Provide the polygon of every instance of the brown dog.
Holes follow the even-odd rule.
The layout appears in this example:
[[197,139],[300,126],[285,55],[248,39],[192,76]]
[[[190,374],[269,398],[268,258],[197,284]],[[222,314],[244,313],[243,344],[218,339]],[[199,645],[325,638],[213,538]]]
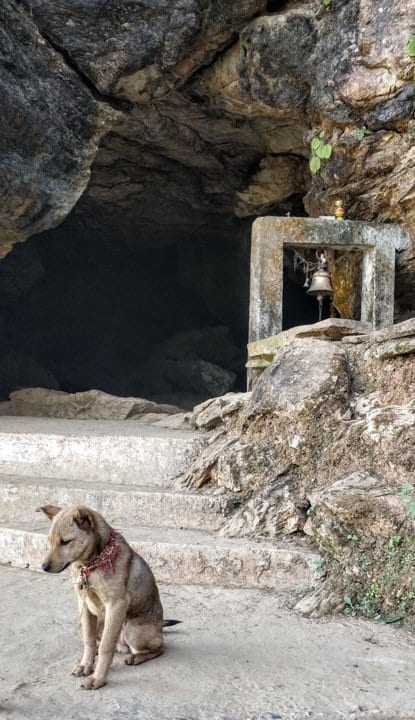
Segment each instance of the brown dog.
[[[48,551],[42,564],[42,569],[47,572],[58,573],[71,565],[80,613],[84,651],[80,663],[75,666],[72,674],[76,676],[87,676],[82,685],[85,689],[98,689],[106,683],[107,674],[116,648],[129,653],[125,661],[129,665],[136,665],[163,654],[163,611],[154,577],[148,565],[129,545],[120,533],[112,529],[100,514],[86,507],[74,506],[63,509],[48,504],[40,508],[52,522],[48,538]],[[99,640],[97,663],[93,672],[98,640]],[[164,625],[172,625],[178,621],[166,621]]]

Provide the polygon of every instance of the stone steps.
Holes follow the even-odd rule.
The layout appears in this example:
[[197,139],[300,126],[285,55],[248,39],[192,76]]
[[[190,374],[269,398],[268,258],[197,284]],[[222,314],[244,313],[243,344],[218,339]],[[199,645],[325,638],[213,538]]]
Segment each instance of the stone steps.
[[173,490],[173,478],[189,466],[209,440],[209,435],[183,431],[159,429],[130,421],[85,421],[38,418],[0,417],[0,563],[38,570],[45,551],[49,524],[42,515],[35,513],[35,508],[43,504],[83,504],[100,511],[109,522],[122,531],[129,542],[150,564],[159,582],[181,584],[212,585],[239,588],[263,588],[287,591],[314,585],[317,555],[307,545],[289,541],[279,543],[257,542],[242,538],[229,539],[214,534],[222,525],[234,502],[234,497]]
[[[278,591],[288,591],[312,586],[316,579],[315,567],[318,556],[313,552],[289,542],[276,544],[264,541],[257,542],[239,538],[235,539],[222,538],[207,532],[158,528],[122,528],[123,533],[134,549],[142,555],[150,565],[158,582],[193,585],[212,585],[239,588],[260,588]],[[10,527],[4,523],[0,524],[0,559],[2,563],[38,570],[45,550],[49,525],[40,523],[15,523]]]
[[54,478],[70,481],[82,478],[94,481],[168,487],[172,477],[185,470],[207,442],[207,437],[195,432],[157,428],[132,421],[68,420],[46,418],[0,417],[0,473],[7,475],[22,475],[26,477]]
[[117,527],[138,526],[217,530],[223,525],[224,519],[232,508],[234,498],[187,492],[176,492],[163,488],[147,486],[143,488],[136,485],[116,484],[88,481],[54,480],[6,475],[0,475],[0,521],[9,522],[15,517],[24,522],[36,523],[38,516],[34,510],[41,505],[48,504],[62,506],[82,504],[94,508]]

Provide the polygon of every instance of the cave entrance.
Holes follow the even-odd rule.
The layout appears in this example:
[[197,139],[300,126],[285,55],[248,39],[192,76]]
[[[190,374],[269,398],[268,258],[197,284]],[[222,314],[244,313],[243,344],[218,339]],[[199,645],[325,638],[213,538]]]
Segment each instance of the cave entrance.
[[197,230],[153,232],[150,227],[138,237],[124,228],[123,235],[112,237],[110,243],[101,233],[73,233],[73,220],[70,215],[62,225],[15,247],[0,265],[3,353],[0,394],[4,401],[13,390],[28,387],[44,387],[73,392],[97,389],[116,395],[142,397],[187,409],[208,398],[244,388],[249,294],[249,225],[239,221],[221,233],[204,233]]

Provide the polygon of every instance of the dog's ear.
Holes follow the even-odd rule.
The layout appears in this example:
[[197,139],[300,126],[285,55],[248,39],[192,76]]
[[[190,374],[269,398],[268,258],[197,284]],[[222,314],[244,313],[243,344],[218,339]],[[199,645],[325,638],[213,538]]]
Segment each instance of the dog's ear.
[[42,512],[51,520],[60,512],[62,508],[57,506],[51,505],[45,505],[36,509],[36,512]]
[[75,511],[72,517],[73,520],[77,525],[80,529],[87,531],[91,530],[95,530],[95,521],[92,510],[91,512],[88,508],[82,507],[78,507]]

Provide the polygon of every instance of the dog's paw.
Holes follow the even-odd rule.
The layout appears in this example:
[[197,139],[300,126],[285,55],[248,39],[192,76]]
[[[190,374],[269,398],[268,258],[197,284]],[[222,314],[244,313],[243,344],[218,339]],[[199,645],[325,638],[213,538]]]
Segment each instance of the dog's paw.
[[92,665],[88,665],[84,666],[85,665],[78,663],[74,668],[71,673],[72,675],[77,677],[84,676],[89,676],[93,671],[93,667]]
[[88,690],[92,689],[96,690],[102,687],[106,684],[106,679],[97,677],[94,675],[90,675],[82,682],[81,687],[84,689]]

